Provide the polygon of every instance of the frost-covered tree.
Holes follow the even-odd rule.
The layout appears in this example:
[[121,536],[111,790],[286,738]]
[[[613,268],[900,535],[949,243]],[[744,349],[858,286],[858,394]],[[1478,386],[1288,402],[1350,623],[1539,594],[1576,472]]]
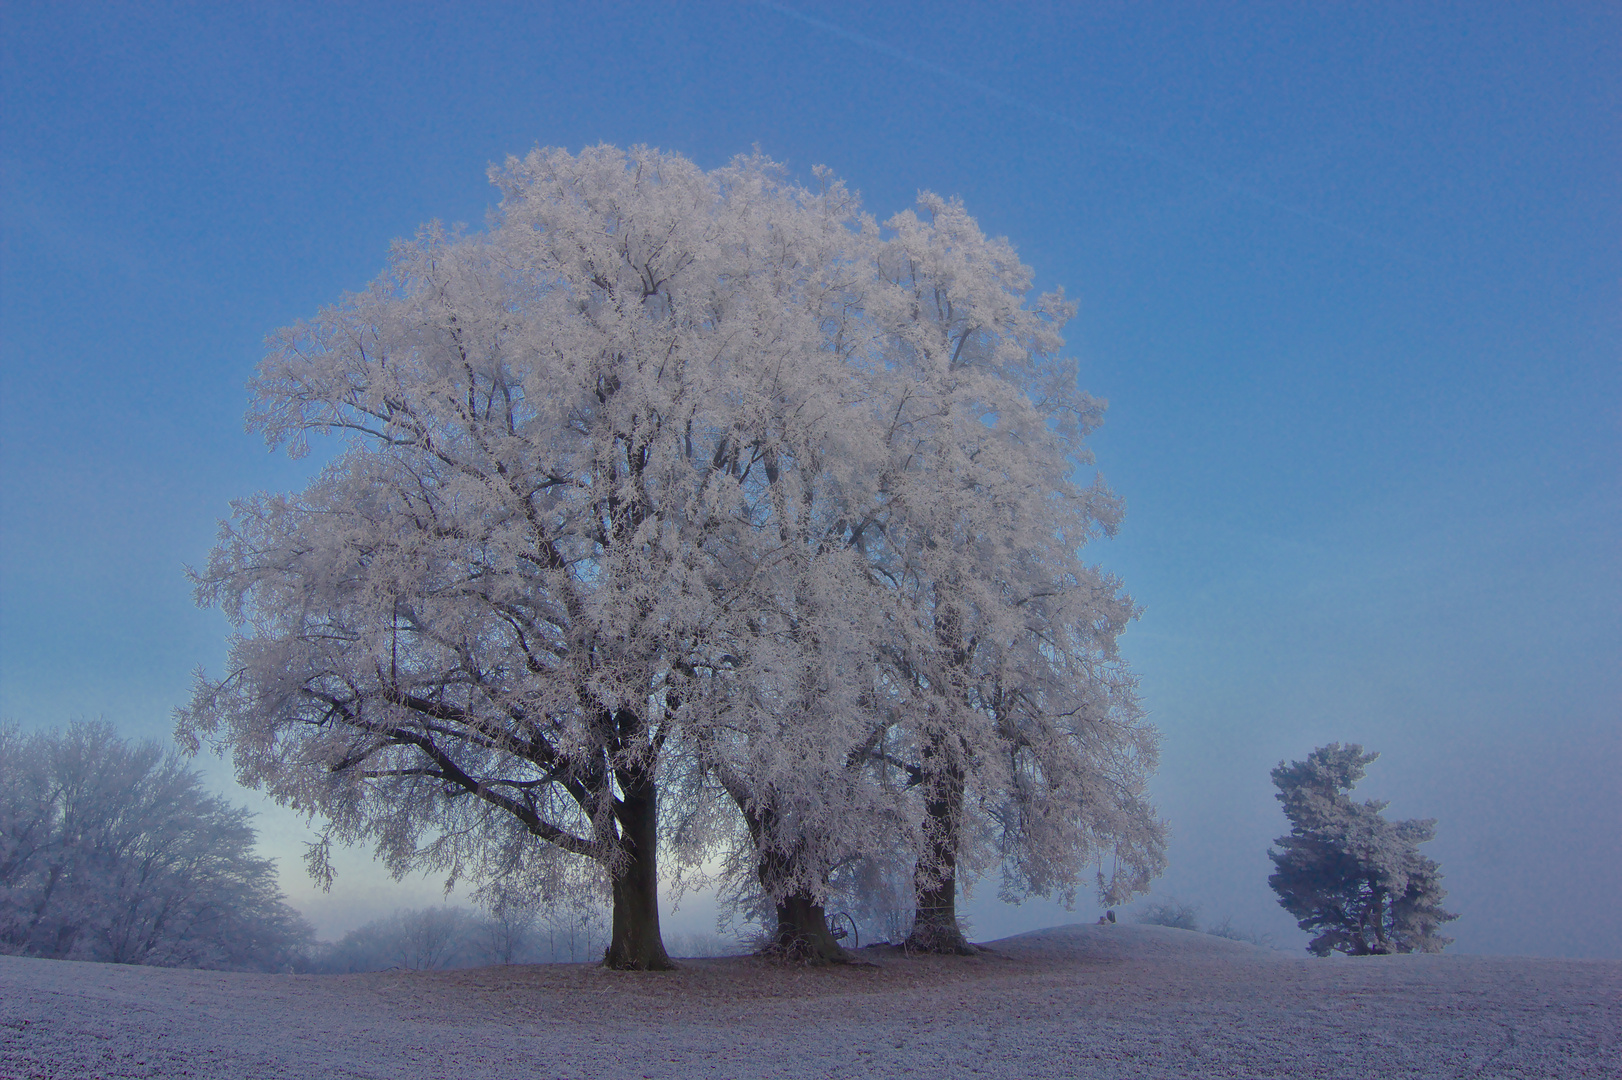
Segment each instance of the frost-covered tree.
[[1093,461],[1084,439],[1102,418],[1103,404],[1078,390],[1075,362],[1061,355],[1063,326],[1074,310],[1059,292],[1031,298],[1031,275],[1006,240],[986,238],[960,203],[924,193],[918,208],[890,219],[870,308],[887,377],[880,410],[884,428],[883,483],[859,526],[860,548],[892,595],[893,631],[883,645],[889,726],[870,756],[884,776],[891,767],[921,794],[920,848],[915,861],[915,920],[908,947],[937,951],[968,951],[956,915],[957,880],[1001,865],[1005,897],[1059,893],[1069,898],[1086,867],[1107,857],[1110,869],[1097,877],[1101,900],[1114,904],[1143,889],[1164,864],[1164,831],[1145,795],[1157,753],[1157,734],[1142,719],[1132,675],[1118,655],[1116,641],[1135,611],[1118,581],[1082,560],[1086,541],[1115,532],[1121,505],[1101,481],[1078,487],[1074,473]]
[[539,150],[492,173],[505,197],[489,232],[469,237],[431,228],[395,249],[389,271],[366,291],[277,336],[255,382],[250,423],[299,454],[313,432],[347,432],[350,444],[303,494],[241,501],[196,585],[199,603],[220,605],[240,628],[225,677],[201,680],[177,730],[182,739],[213,738],[231,750],[241,781],[328,821],[328,838],[371,842],[396,873],[427,865],[487,885],[504,876],[567,878],[586,859],[612,880],[613,934],[606,962],[631,969],[670,966],[658,934],[658,808],[661,772],[676,749],[697,746],[728,703],[708,689],[717,670],[767,666],[781,622],[761,581],[802,556],[805,539],[786,493],[862,466],[861,455],[836,452],[849,405],[861,399],[843,341],[844,245],[855,235],[841,188],[814,193],[782,183],[770,163],[753,157],[708,174],[676,155],[598,147],[579,154]]
[[1453,940],[1436,933],[1440,925],[1458,917],[1440,907],[1446,895],[1440,884],[1439,864],[1417,852],[1417,845],[1435,838],[1435,820],[1386,821],[1380,813],[1388,803],[1371,800],[1356,804],[1348,794],[1379,754],[1364,754],[1361,745],[1333,743],[1313,751],[1305,761],[1281,762],[1271,773],[1292,832],[1275,840],[1282,850],[1268,852],[1277,869],[1268,881],[1303,930],[1317,934],[1307,947],[1315,955],[1326,956],[1332,951],[1358,955],[1440,951]]
[[283,901],[271,862],[257,857],[249,813],[204,790],[200,776],[153,743],[128,744],[106,723],[79,722],[62,731],[24,735],[13,725],[0,726],[0,950],[50,958],[210,968],[278,970],[296,962],[312,940],[312,929]]
[[1120,506],[1102,483],[1078,488],[1072,472],[1091,461],[1083,444],[1103,407],[1077,389],[1075,363],[1058,355],[1070,307],[1058,293],[1029,300],[1030,275],[1006,241],[986,239],[961,205],[924,193],[919,206],[862,235],[862,266],[844,296],[850,360],[860,371],[868,408],[847,444],[864,452],[867,483],[848,476],[797,499],[817,523],[800,545],[796,571],[772,577],[786,593],[774,606],[787,648],[772,680],[753,664],[728,692],[748,710],[714,769],[745,815],[756,877],[736,894],[776,908],[776,948],[830,958],[838,954],[821,917],[830,890],[860,908],[862,890],[906,867],[914,882],[912,949],[967,951],[955,910],[960,866],[973,876],[1001,864],[1006,895],[1072,893],[1077,877],[1104,854],[1112,865],[1098,886],[1110,903],[1141,889],[1163,863],[1164,832],[1143,792],[1157,748],[1115,644],[1134,609],[1117,582],[1080,559],[1086,540],[1114,529]]
[[487,915],[479,929],[479,942],[482,950],[492,963],[508,964],[517,963],[533,944],[540,907],[532,900],[526,902],[514,897],[502,897],[489,904]]
[[730,707],[700,742],[702,765],[736,807],[737,819],[726,854],[726,897],[745,914],[771,927],[770,950],[782,956],[823,960],[846,958],[827,926],[825,908],[835,870],[853,861],[911,852],[915,846],[910,793],[876,783],[865,759],[883,725],[874,721],[874,663],[879,647],[874,632],[887,626],[873,606],[882,598],[851,548],[848,523],[820,533],[800,572],[772,575],[782,595],[756,609],[757,640],[738,646],[743,659],[713,680]]
[[[327,838],[372,843],[396,873],[427,866],[474,879],[486,897],[516,881],[537,894],[580,894],[605,877],[613,895],[612,966],[665,968],[656,912],[660,839],[684,861],[723,848],[739,898],[758,905],[783,947],[834,954],[822,909],[841,870],[873,859],[914,873],[926,922],[951,932],[959,863],[976,873],[1001,860],[1013,893],[1063,891],[1101,850],[1117,858],[1105,889],[1132,888],[1156,868],[1162,836],[1141,791],[1155,748],[1114,643],[1133,610],[1117,582],[1080,561],[1079,548],[1119,516],[1108,490],[1072,483],[1101,406],[1076,390],[1074,365],[1056,357],[1067,306],[1057,295],[1025,304],[1030,275],[1003,241],[986,241],[959,205],[932,198],[882,229],[826,174],[808,191],[756,156],[706,174],[677,155],[603,148],[536,152],[493,172],[504,198],[488,232],[470,237],[433,228],[396,247],[389,271],[365,292],[277,336],[255,382],[250,423],[299,454],[312,433],[346,432],[349,445],[304,493],[241,501],[196,585],[199,602],[221,606],[239,627],[224,678],[201,678],[177,733],[230,748],[241,780],[328,822]],[[675,828],[660,830],[660,801],[678,797]],[[325,839],[310,864],[324,873]]]

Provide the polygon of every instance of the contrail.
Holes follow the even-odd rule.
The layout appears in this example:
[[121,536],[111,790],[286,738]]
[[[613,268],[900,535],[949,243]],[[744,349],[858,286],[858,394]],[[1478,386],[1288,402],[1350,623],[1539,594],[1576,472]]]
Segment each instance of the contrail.
[[1127,137],[1079,120],[1033,101],[1008,92],[942,65],[923,59],[883,42],[771,0],[754,0],[759,6],[919,70],[972,90],[986,98],[1035,115],[1085,136],[1110,144],[1202,180],[1225,193],[1248,199],[1258,204],[1281,211],[1364,242],[1386,247],[1390,245],[1298,206],[1280,201],[1253,189],[1240,186],[1197,164],[1167,153],[1148,143]]

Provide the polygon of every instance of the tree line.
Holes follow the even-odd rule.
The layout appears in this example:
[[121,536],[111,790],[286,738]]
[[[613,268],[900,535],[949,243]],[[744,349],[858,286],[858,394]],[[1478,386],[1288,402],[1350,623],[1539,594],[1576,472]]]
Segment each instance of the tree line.
[[[450,906],[397,910],[350,931],[336,942],[316,942],[312,929],[282,900],[271,863],[252,855],[255,837],[246,812],[203,790],[200,776],[153,742],[130,744],[105,723],[78,723],[60,732],[21,733],[15,725],[0,725],[0,953],[95,961],[252,970],[339,973],[392,969],[431,970],[492,964],[576,962],[602,954],[610,938],[604,910],[587,896],[543,908],[538,897],[508,891],[481,912]],[[1332,744],[1272,772],[1293,829],[1271,856],[1278,869],[1269,882],[1304,930],[1317,933],[1308,951],[1360,955],[1441,950],[1452,941],[1436,931],[1457,915],[1443,910],[1439,866],[1415,849],[1434,835],[1434,821],[1386,822],[1379,802],[1353,803],[1346,794],[1376,756],[1355,745]],[[907,924],[897,883],[867,880],[847,898],[850,929],[899,941]],[[1150,903],[1137,914],[1137,922],[1200,931],[1197,907],[1172,898]],[[740,944],[711,936],[685,935],[670,943],[673,956],[722,955]],[[1236,930],[1226,918],[1204,932],[1264,946],[1270,940]]]
[[[201,775],[153,741],[129,742],[105,722],[77,722],[63,730],[23,733],[15,724],[0,725],[0,954],[102,962],[269,972],[338,973],[392,969],[429,970],[497,964],[575,962],[601,957],[609,936],[605,911],[595,903],[550,906],[510,900],[479,910],[450,906],[395,910],[330,941],[318,941],[308,923],[284,901],[272,862],[254,855],[256,837],[248,812],[205,790]],[[685,934],[671,942],[676,956],[719,955],[736,945],[715,936]]]

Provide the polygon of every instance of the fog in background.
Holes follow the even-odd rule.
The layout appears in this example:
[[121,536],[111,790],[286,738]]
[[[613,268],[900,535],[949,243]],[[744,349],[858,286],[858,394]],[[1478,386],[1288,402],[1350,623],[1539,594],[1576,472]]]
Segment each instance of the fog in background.
[[[909,205],[920,187],[961,197],[989,234],[1009,236],[1043,288],[1062,284],[1081,306],[1069,332],[1087,390],[1112,402],[1095,444],[1099,467],[1128,505],[1121,536],[1092,550],[1144,607],[1122,643],[1165,744],[1154,794],[1174,829],[1170,868],[1155,889],[1295,950],[1306,942],[1266,887],[1268,842],[1286,829],[1267,770],[1333,740],[1383,752],[1356,794],[1392,800],[1387,817],[1434,817],[1457,951],[1622,958],[1622,493],[1619,147],[1622,17],[1615,5],[1383,5],[1291,9],[1157,5],[840,4],[470,5],[81,6],[12,2],[0,17],[0,713],[29,728],[104,717],[128,737],[166,737],[195,667],[222,670],[226,621],[192,606],[181,565],[203,563],[231,498],[301,487],[336,443],[292,463],[242,431],[245,389],[267,333],[363,287],[384,265],[388,244],[433,218],[479,224],[495,198],[485,167],[536,145],[652,144],[714,167],[757,144],[802,179],[826,163],[882,218]],[[201,758],[214,789],[260,810],[261,850],[277,858],[289,897],[329,940],[390,910],[445,902],[435,880],[389,881],[364,852],[345,853],[331,894],[316,893],[301,871],[306,823],[233,784],[227,767]],[[965,908],[977,939],[1098,915],[1094,904],[1001,906],[991,879]],[[675,933],[713,933],[713,902],[693,895],[665,923]]]

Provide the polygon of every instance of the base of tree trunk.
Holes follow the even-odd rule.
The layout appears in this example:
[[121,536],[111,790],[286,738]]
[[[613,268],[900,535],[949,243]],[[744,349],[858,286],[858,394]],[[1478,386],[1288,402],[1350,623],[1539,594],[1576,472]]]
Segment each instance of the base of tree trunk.
[[656,954],[648,952],[638,952],[626,949],[616,949],[612,946],[605,951],[602,964],[611,970],[634,971],[669,971],[678,970],[679,966],[666,955],[661,947]]
[[969,956],[976,955],[980,950],[968,941],[955,921],[949,924],[916,923],[901,947],[905,952]]
[[677,966],[668,955],[662,941],[659,919],[655,867],[642,862],[634,862],[621,877],[613,882],[613,907],[610,943],[604,954],[603,965],[614,970],[641,971],[661,971],[676,970]]
[[914,923],[902,948],[908,952],[971,956],[979,951],[965,938],[956,915],[956,882],[949,875],[944,880],[933,883],[921,880],[915,896],[915,910]]
[[772,941],[759,951],[759,955],[788,962],[807,964],[850,963],[855,959],[833,936],[828,926],[824,907],[805,896],[790,896],[777,904],[777,927]]

